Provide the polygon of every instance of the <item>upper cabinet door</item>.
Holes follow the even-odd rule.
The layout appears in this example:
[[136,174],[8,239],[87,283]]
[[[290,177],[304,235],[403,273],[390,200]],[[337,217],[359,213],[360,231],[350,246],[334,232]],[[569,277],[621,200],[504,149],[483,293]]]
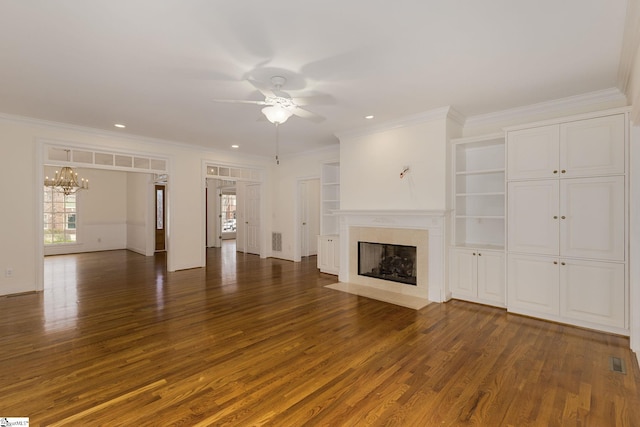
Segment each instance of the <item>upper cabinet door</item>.
[[623,114],[565,123],[560,126],[560,177],[578,177],[617,174],[624,174],[625,170],[625,119]]
[[625,261],[625,184],[623,176],[600,177],[560,180],[560,256],[577,257],[617,261]]
[[534,180],[530,181],[516,181],[508,183],[508,205],[507,246],[509,251],[533,254],[558,255],[559,251],[559,225],[560,217],[558,204],[559,200],[559,180]]
[[507,179],[511,180],[518,179],[551,178],[559,176],[559,151],[560,129],[559,125],[552,125],[508,132],[507,138]]

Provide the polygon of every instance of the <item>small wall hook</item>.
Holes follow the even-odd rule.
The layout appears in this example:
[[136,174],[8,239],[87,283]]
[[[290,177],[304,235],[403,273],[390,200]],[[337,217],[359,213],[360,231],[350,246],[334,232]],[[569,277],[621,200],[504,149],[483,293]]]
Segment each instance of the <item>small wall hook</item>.
[[403,179],[410,170],[409,166],[404,166],[404,167],[401,173],[400,174],[400,179]]

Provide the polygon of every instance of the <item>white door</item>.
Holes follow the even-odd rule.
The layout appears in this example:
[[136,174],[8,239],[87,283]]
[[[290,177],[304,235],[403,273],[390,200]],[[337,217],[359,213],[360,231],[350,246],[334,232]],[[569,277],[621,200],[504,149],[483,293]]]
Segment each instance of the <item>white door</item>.
[[553,125],[509,132],[507,136],[507,179],[520,179],[551,178],[559,175],[559,125]]
[[508,251],[513,252],[519,252],[537,254],[558,255],[559,245],[559,189],[558,180],[543,180],[539,181],[532,181],[510,182],[508,186],[508,230],[507,235]]
[[301,257],[307,257],[310,255],[309,250],[310,245],[309,230],[309,222],[307,182],[299,182],[299,229],[301,253]]
[[297,208],[298,214],[297,221],[298,245],[296,248],[297,255],[295,260],[300,260],[300,257],[306,257],[318,254],[318,244],[317,237],[320,233],[320,180],[316,178],[312,179],[298,180],[298,191]]
[[245,252],[253,254],[260,254],[260,194],[261,184],[250,184],[246,186],[245,222],[245,235],[246,241]]
[[625,294],[624,263],[597,262],[561,259],[560,267],[561,289],[561,313],[563,317],[595,323],[608,326],[625,328]]
[[477,258],[477,288],[478,298],[484,301],[488,301],[497,303],[503,306],[505,305],[505,269],[504,252],[499,252],[487,251],[479,250]]
[[533,315],[545,314],[558,316],[559,312],[559,263],[557,258],[527,255],[508,254],[507,281],[508,310],[518,313]]
[[617,261],[625,261],[625,211],[624,176],[612,176],[610,177],[567,179],[560,182],[560,256],[590,258]]
[[560,161],[561,177],[572,177],[614,174],[623,174],[625,170],[625,133],[624,128],[625,120],[622,114],[572,122],[561,125]]

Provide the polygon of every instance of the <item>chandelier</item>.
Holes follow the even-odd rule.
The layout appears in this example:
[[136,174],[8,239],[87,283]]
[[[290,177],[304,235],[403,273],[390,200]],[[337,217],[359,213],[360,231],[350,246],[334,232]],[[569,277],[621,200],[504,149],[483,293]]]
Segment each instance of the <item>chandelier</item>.
[[[61,192],[65,195],[74,194],[80,190],[89,188],[88,179],[81,178],[78,182],[78,175],[71,167],[65,166],[59,171],[55,171],[55,178],[51,179],[47,176],[44,181],[44,186],[51,187],[56,191]],[[67,160],[69,160],[69,150],[65,150],[67,153]]]

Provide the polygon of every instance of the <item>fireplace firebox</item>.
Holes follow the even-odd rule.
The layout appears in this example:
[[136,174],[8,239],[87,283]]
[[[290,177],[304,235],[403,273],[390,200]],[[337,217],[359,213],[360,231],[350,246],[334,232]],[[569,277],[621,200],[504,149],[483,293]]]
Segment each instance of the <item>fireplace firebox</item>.
[[370,277],[397,282],[409,285],[417,286],[417,275],[416,260],[417,248],[413,246],[368,242],[358,241],[358,275]]

